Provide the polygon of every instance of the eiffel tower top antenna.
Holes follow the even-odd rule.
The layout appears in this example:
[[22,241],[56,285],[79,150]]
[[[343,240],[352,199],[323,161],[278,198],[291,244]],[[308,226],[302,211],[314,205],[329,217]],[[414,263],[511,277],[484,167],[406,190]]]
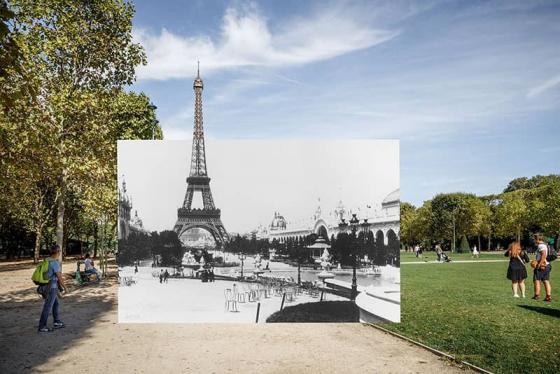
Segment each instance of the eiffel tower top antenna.
[[200,78],[200,62],[198,59],[197,64],[197,78]]
[[202,102],[203,81],[200,77],[199,70],[199,61],[198,63],[197,77],[194,79],[193,86],[195,94],[194,123],[191,162],[190,177],[200,177],[202,176],[207,177],[204,134],[203,125]]

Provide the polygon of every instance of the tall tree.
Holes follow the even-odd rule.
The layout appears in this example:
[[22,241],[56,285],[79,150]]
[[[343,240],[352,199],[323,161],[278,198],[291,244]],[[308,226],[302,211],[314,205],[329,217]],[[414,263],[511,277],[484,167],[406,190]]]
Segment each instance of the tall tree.
[[491,235],[492,227],[492,212],[488,202],[483,200],[479,198],[473,198],[470,202],[470,210],[473,217],[472,234],[477,236],[478,244],[478,250],[482,250],[481,240],[481,236],[485,236],[489,237]]
[[558,248],[558,241],[560,234],[560,180],[552,180],[546,184],[534,189],[530,194],[532,196],[529,200],[529,210],[528,214],[530,218],[530,222],[542,232],[555,238],[555,243]]
[[507,237],[510,236],[515,236],[518,242],[521,240],[521,234],[528,224],[528,208],[527,203],[525,200],[526,190],[517,190],[517,191],[501,194],[501,200],[495,210],[496,230],[497,234]]
[[41,89],[38,108],[43,120],[36,122],[38,132],[53,134],[55,138],[50,148],[57,157],[57,165],[49,171],[57,176],[56,190],[59,195],[57,206],[57,242],[63,246],[65,203],[70,189],[75,189],[79,193],[90,184],[97,182],[95,177],[103,167],[91,153],[104,152],[100,147],[109,136],[110,132],[106,125],[103,101],[112,92],[134,82],[134,67],[146,61],[141,46],[132,42],[132,27],[133,5],[127,1],[98,0],[94,1],[64,0],[14,0],[15,16],[13,27],[17,38],[17,43],[25,54],[26,71],[32,69]]
[[412,204],[405,202],[401,202],[400,207],[400,222],[401,242],[405,245],[411,245],[415,244],[415,239],[413,231],[413,224],[415,220],[416,216],[416,208]]
[[516,178],[509,182],[508,186],[504,189],[504,193],[516,191],[522,189],[532,189],[547,185],[551,183],[558,182],[560,181],[560,175],[552,174],[547,176],[537,175],[529,178],[525,177]]
[[474,215],[471,209],[471,203],[476,198],[473,194],[457,193],[446,193],[435,196],[431,203],[432,209],[432,228],[435,238],[441,240],[451,240],[454,251],[457,239],[464,235],[468,235],[474,231]]

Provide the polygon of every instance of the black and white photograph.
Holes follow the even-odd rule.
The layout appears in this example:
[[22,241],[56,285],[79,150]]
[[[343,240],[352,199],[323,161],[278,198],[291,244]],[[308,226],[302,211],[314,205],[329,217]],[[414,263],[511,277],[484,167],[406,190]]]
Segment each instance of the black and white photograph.
[[235,322],[304,322],[299,315],[304,314],[321,322],[400,322],[399,217],[399,145],[397,140],[233,140],[205,139],[202,108],[202,80],[198,74],[194,82],[194,118],[192,140],[158,141],[118,141],[119,211],[117,262],[119,266],[119,322]]
[[0,0],[0,348],[0,374],[19,373],[345,373],[560,373],[558,254],[560,247],[560,0],[165,0]]

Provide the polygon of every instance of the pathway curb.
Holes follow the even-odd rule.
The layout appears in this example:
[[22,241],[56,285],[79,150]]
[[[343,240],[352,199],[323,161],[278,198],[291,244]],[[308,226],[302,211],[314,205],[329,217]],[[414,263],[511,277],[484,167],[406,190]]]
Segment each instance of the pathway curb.
[[458,363],[467,367],[470,369],[480,373],[489,374],[494,374],[494,373],[467,362],[459,360],[453,356],[447,353],[443,352],[407,337],[397,333],[384,328],[378,325],[370,323],[364,323],[364,324],[375,328],[379,330],[399,338],[413,344],[423,348],[441,357],[444,357],[454,362]]

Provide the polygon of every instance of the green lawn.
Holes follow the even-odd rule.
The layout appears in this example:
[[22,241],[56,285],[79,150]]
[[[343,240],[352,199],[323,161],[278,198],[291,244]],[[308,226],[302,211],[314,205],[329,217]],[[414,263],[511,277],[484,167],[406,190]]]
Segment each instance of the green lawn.
[[[400,252],[400,262],[414,262],[433,261],[437,260],[437,255],[433,250],[428,252],[423,252],[422,258],[417,258],[414,253],[410,252]],[[507,260],[507,258],[503,256],[503,252],[482,252],[479,256],[478,260]],[[463,261],[476,260],[478,259],[472,257],[471,253],[458,253],[444,252],[449,256],[451,260],[459,260]]]
[[[435,348],[452,354],[461,359],[495,372],[530,372],[545,373],[560,372],[560,284],[556,273],[560,271],[560,261],[553,263],[552,279],[553,287],[553,303],[532,300],[532,271],[528,266],[529,278],[527,282],[527,299],[514,299],[511,295],[511,282],[505,278],[508,263],[455,263],[415,265],[401,265],[402,306],[401,324],[391,324],[388,328]],[[480,258],[502,258],[497,255],[483,254]],[[414,255],[401,253],[403,263],[409,255]],[[436,255],[429,253],[433,259]]]

